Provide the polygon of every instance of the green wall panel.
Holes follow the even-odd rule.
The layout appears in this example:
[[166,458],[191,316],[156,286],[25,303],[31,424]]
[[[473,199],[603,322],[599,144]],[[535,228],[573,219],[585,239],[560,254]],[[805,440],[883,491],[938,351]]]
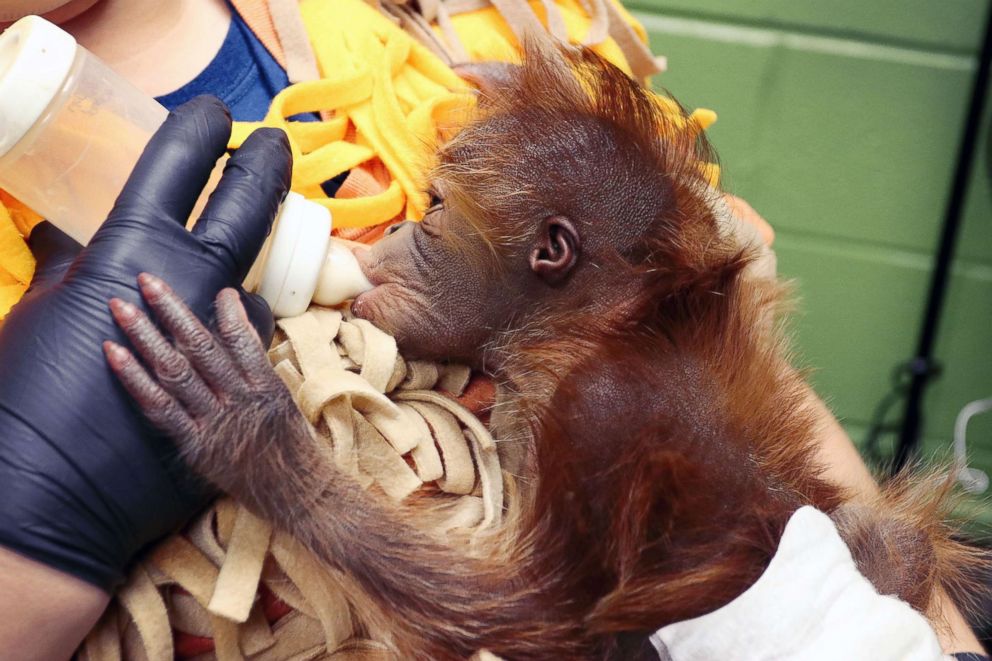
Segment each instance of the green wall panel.
[[[928,433],[941,432],[950,436],[957,411],[969,401],[992,396],[992,266],[959,264],[955,269],[948,291],[948,297],[942,317],[935,354],[944,371],[928,390],[926,404]],[[976,438],[985,437],[983,444],[992,460],[992,413],[980,419],[976,418]]]
[[975,158],[965,211],[964,222],[957,247],[957,254],[961,259],[988,264],[992,264],[992,150],[990,150],[990,124],[992,124],[992,113],[988,111],[979,140],[980,148]]
[[670,56],[670,70],[654,80],[688,105],[713,107],[721,117],[710,133],[723,161],[729,187],[745,195],[777,227],[894,246],[926,253],[932,251],[945,204],[973,68],[970,58],[937,54],[907,54],[899,49],[832,39],[809,39],[770,30],[725,26],[643,15],[655,51]]
[[677,14],[841,36],[848,36],[866,40],[957,52],[978,52],[987,0],[745,0],[634,0],[626,3],[628,7],[666,14]]
[[780,274],[794,280],[799,301],[795,324],[795,335],[802,364],[813,369],[812,378],[814,385],[841,417],[862,424],[870,419],[875,404],[888,389],[891,367],[911,355],[916,341],[916,328],[924,306],[919,293],[925,288],[928,259],[912,254],[892,254],[874,247],[861,247],[845,242],[780,232],[776,242]]
[[[801,363],[812,369],[812,382],[861,443],[877,403],[889,389],[892,367],[907,359],[915,349],[924,300],[920,294],[928,281],[931,261],[923,256],[782,232],[776,244],[780,273],[794,280],[800,297],[793,327]],[[924,403],[925,456],[948,456],[956,413],[969,401],[992,396],[992,266],[960,265],[954,270],[936,351],[944,370],[928,390]],[[969,427],[969,454],[972,464],[992,475],[992,414],[975,418]],[[899,409],[892,411],[890,419],[898,417]]]

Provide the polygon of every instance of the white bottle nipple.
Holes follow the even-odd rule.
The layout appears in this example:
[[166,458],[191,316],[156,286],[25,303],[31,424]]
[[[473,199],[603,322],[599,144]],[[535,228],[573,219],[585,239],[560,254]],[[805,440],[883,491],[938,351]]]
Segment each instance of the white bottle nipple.
[[354,243],[336,239],[332,239],[328,248],[327,255],[316,288],[313,299],[317,303],[321,305],[332,306],[339,304],[373,288],[372,283],[366,278],[359,265],[351,247]]
[[332,223],[330,213],[325,207],[305,199],[302,195],[292,192],[287,196],[280,210],[267,250],[258,258],[265,261],[257,293],[265,299],[277,318],[298,316],[306,311],[312,301],[320,305],[331,306],[337,305],[373,288],[363,273],[350,247],[356,243],[330,238]]

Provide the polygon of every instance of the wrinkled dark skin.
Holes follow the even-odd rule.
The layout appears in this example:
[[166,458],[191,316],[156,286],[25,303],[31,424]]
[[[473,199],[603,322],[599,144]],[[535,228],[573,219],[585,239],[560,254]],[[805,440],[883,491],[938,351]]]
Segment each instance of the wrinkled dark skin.
[[[522,309],[540,306],[546,298],[560,296],[556,281],[573,267],[581,243],[577,233],[553,237],[551,226],[545,226],[530,248],[507,256],[507,268],[496,274],[477,268],[485,247],[457,245],[445,238],[447,234],[466,235],[473,231],[459,211],[447,207],[438,196],[435,202],[421,223],[403,223],[368,250],[357,250],[359,264],[376,289],[356,297],[351,308],[355,315],[369,320],[396,337],[398,345],[410,356],[438,360],[450,359],[478,366],[484,348],[494,336],[522,318]],[[542,245],[554,245],[556,257],[550,257],[542,251]]]
[[[461,210],[446,203],[439,192],[432,195],[432,205],[421,222],[403,222],[371,248],[355,251],[362,269],[376,288],[355,298],[351,311],[395,336],[399,347],[409,356],[435,360],[454,360],[493,371],[499,364],[479,362],[487,357],[485,350],[501,333],[529,322],[531,312],[568,306],[573,290],[583,299],[599,299],[605,307],[623,298],[631,285],[605,275],[589,264],[601,258],[584,241],[577,224],[561,215],[549,215],[535,223],[534,234],[529,242],[500,256],[501,267],[498,271],[482,267],[493,259],[480,239],[472,239],[476,232]],[[468,241],[451,241],[451,236],[470,237]]]
[[451,358],[468,362],[477,356],[479,348],[506,318],[515,314],[508,283],[497,277],[482,279],[465,277],[473,256],[457,250],[441,237],[444,231],[462,231],[457,218],[438,204],[433,206],[421,223],[403,223],[369,250],[358,250],[356,254],[365,274],[376,288],[355,298],[351,310],[359,317],[368,319],[396,338],[398,345],[412,356],[428,359]]
[[[255,489],[265,493],[270,476],[245,470],[229,460],[239,452],[236,446],[212,443],[212,439],[230,436],[230,411],[270,411],[274,414],[268,425],[261,417],[252,419],[260,427],[290,438],[307,439],[310,427],[296,409],[292,398],[269,364],[262,341],[251,324],[236,289],[223,289],[216,297],[215,315],[216,333],[211,333],[167,284],[145,272],[137,278],[142,298],[171,339],[171,343],[138,306],[121,299],[110,300],[111,314],[148,369],[139,362],[130,351],[110,340],[103,344],[109,365],[151,422],[173,439],[183,439],[184,458],[195,471],[208,475],[223,491],[248,495]],[[241,436],[251,454],[258,451],[248,437]],[[233,467],[231,471],[218,471],[223,464]],[[259,409],[259,402],[269,403]],[[262,468],[263,462],[252,462]]]

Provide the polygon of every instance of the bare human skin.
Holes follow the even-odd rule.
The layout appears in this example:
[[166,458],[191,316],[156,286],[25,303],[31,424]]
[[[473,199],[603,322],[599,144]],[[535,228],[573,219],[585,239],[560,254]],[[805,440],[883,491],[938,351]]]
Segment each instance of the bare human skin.
[[15,0],[7,3],[0,10],[0,30],[4,29],[23,16],[32,15],[40,15],[53,23],[60,24],[68,21],[80,15],[101,0],[70,0],[61,2],[49,0]]
[[666,624],[709,612],[738,596],[762,574],[793,511],[809,503],[831,515],[864,574],[881,590],[926,611],[938,589],[964,593],[963,568],[980,561],[939,523],[939,492],[925,486],[887,490],[873,504],[847,503],[844,492],[823,478],[817,452],[818,412],[808,405],[808,387],[789,363],[783,337],[771,321],[782,294],[776,282],[747,275],[754,256],[719,233],[720,204],[702,181],[698,163],[709,156],[702,141],[662,115],[640,88],[587,51],[564,57],[535,53],[516,77],[500,81],[478,119],[442,150],[432,183],[433,206],[421,224],[405,223],[358,258],[375,288],[354,300],[352,311],[394,334],[408,356],[464,360],[492,374],[500,387],[502,417],[530,434],[528,461],[538,483],[528,491],[518,525],[503,531],[485,554],[474,555],[416,529],[416,501],[398,507],[365,490],[332,464],[271,367],[230,291],[218,296],[216,336],[203,327],[163,282],[146,275],[139,279],[144,299],[174,343],[169,343],[139,308],[114,300],[111,311],[148,369],[123,347],[107,344],[108,362],[149,419],[173,438],[193,469],[293,535],[323,561],[351,576],[368,596],[368,609],[391,613],[400,658],[465,658],[482,648],[508,658],[654,658],[645,637]]
[[49,661],[69,658],[82,640],[97,622],[110,598],[107,593],[84,581],[18,554],[4,547],[0,547],[0,594],[4,595],[0,603],[0,643],[4,650],[17,650],[18,661]]
[[0,31],[20,17],[43,12],[45,18],[59,25],[75,37],[78,42],[143,91],[152,96],[160,96],[180,88],[198,75],[216,55],[226,35],[231,19],[230,9],[222,0],[73,0],[48,12],[54,2],[19,0],[11,7],[0,7]]

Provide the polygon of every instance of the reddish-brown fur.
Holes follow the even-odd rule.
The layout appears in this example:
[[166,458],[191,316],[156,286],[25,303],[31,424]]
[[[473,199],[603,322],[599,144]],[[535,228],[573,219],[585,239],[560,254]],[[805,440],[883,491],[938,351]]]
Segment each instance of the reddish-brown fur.
[[588,281],[589,289],[514,304],[519,313],[487,341],[486,360],[503,393],[498,413],[529,433],[525,467],[534,480],[511,524],[477,554],[429,537],[415,526],[425,507],[415,502],[399,508],[367,492],[329,461],[273,374],[226,398],[226,408],[201,423],[197,438],[178,439],[194,468],[294,535],[328,565],[339,569],[368,596],[365,614],[389,620],[401,658],[465,658],[481,648],[511,659],[651,658],[646,636],[668,623],[704,614],[734,599],[761,574],[776,548],[785,523],[797,508],[809,503],[832,515],[864,573],[880,588],[925,611],[937,585],[961,595],[962,572],[979,559],[970,549],[952,541],[941,519],[940,499],[900,485],[874,503],[849,505],[840,489],[824,481],[815,459],[816,421],[806,384],[793,366],[776,316],[783,289],[749,272],[755,255],[721,231],[718,197],[705,183],[699,165],[712,157],[705,142],[679,118],[668,117],[645,90],[586,50],[548,55],[531,48],[527,65],[482,105],[481,115],[442,151],[436,179],[450,208],[468,221],[478,235],[457,237],[477,269],[498,278],[532,234],[536,215],[565,214],[585,232],[582,259],[569,286]]

